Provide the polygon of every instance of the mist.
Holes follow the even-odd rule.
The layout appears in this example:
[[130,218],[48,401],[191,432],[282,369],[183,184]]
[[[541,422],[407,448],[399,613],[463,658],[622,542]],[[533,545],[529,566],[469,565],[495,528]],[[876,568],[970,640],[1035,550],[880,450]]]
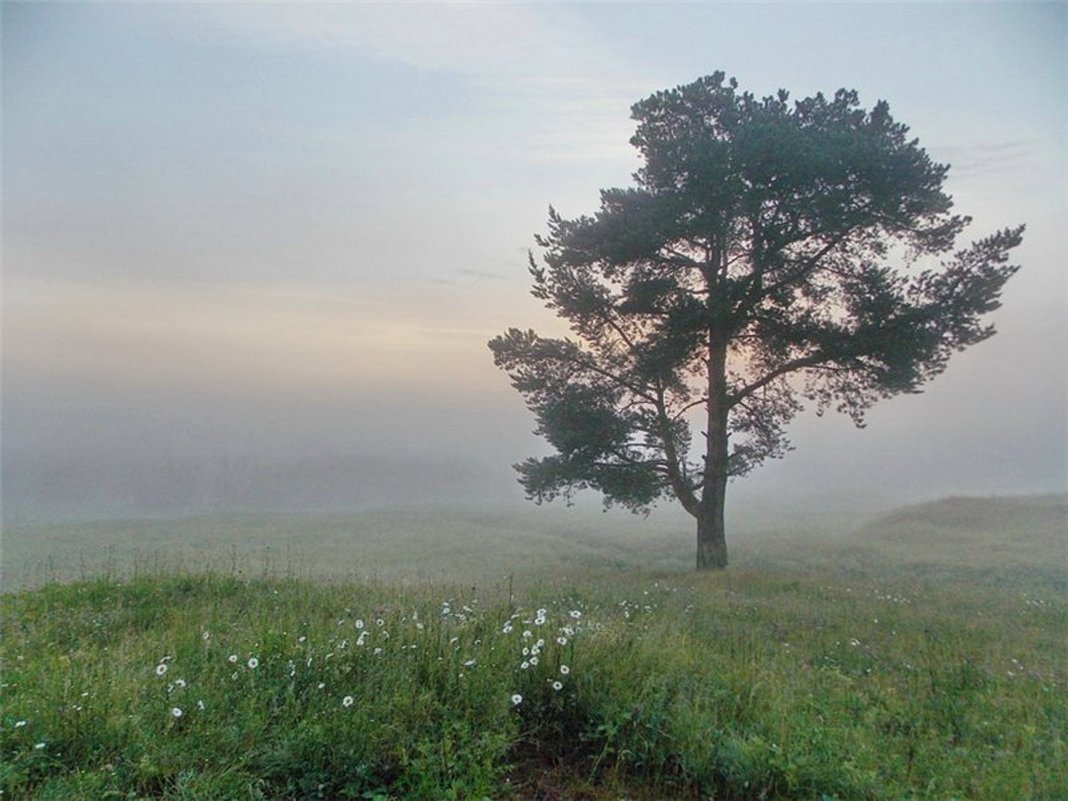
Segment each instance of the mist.
[[[703,8],[562,8],[563,30],[539,6],[488,7],[454,21],[448,8],[332,8],[303,18],[289,7],[79,7],[9,4],[4,6],[4,243],[2,465],[3,523],[233,511],[323,511],[426,504],[524,504],[511,464],[546,451],[520,399],[493,365],[485,342],[510,325],[555,333],[560,324],[527,294],[526,256],[552,202],[567,216],[594,210],[598,189],[629,184],[637,156],[627,145],[629,103],[722,66],[761,93],[785,86],[798,95],[856,85],[866,105],[884,96],[937,160],[953,160],[949,184],[962,213],[974,215],[971,239],[1022,221],[1028,230],[991,339],[962,354],[921,394],[877,405],[862,432],[841,417],[804,414],[791,429],[796,451],[732,485],[729,501],[734,512],[830,503],[884,506],[947,495],[1061,492],[1068,486],[1064,248],[1064,142],[1063,8],[1025,8],[782,9],[782,28],[811,36],[764,37],[761,10],[731,6],[728,41],[710,64],[702,33],[723,27],[719,14]],[[970,48],[928,48],[914,72],[902,70],[888,43],[907,39],[918,20],[930,31],[955,29]],[[624,46],[649,37],[644,52]],[[828,45],[798,49],[799,39]]]

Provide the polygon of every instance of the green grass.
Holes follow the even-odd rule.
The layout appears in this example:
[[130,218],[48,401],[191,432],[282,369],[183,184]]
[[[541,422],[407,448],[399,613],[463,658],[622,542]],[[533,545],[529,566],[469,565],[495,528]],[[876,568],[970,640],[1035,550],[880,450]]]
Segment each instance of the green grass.
[[[614,569],[528,570],[526,580],[454,584],[412,578],[325,582],[271,568],[253,577],[240,561],[153,573],[147,569],[5,593],[0,646],[0,786],[6,798],[386,798],[1053,799],[1068,797],[1068,696],[1066,685],[1068,601],[1051,552],[1025,544],[1047,535],[1063,546],[1063,528],[1042,532],[1049,499],[1033,499],[995,524],[946,521],[971,502],[957,500],[888,516],[806,558],[768,538],[761,558],[718,575],[694,575],[681,569]],[[1012,531],[1022,547],[982,559],[972,546],[997,539],[997,531]],[[959,547],[973,556],[962,565],[916,572],[916,566]],[[925,520],[943,528],[949,538],[926,550]]]

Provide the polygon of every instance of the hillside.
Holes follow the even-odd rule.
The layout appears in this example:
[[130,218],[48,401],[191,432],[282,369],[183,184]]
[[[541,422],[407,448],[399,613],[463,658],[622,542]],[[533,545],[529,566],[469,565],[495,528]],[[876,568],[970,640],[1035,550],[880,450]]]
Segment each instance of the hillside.
[[857,549],[857,560],[868,561],[868,569],[875,571],[890,569],[917,577],[966,576],[984,581],[1050,584],[1068,592],[1068,494],[1012,497],[954,497],[902,508],[880,517],[859,529],[848,541]]

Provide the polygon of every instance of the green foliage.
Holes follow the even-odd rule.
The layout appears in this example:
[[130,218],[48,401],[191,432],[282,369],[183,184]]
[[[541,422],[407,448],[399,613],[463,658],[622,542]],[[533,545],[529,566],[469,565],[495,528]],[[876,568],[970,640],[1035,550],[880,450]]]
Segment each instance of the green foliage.
[[[541,501],[588,487],[639,512],[663,496],[673,496],[700,522],[712,519],[715,536],[721,538],[725,482],[789,451],[786,427],[806,403],[848,414],[858,426],[875,401],[902,393],[913,393],[944,370],[951,355],[994,334],[982,316],[998,308],[1002,287],[1016,271],[1007,256],[1022,240],[1023,226],[1003,230],[954,253],[955,242],[970,220],[952,213],[952,199],[942,190],[948,167],[935,163],[881,101],[866,111],[854,91],[838,90],[831,99],[820,94],[791,103],[785,91],[759,100],[720,73],[656,94],[632,107],[637,129],[631,141],[645,159],[632,188],[603,190],[598,213],[569,220],[550,209],[547,236],[537,238],[545,264],[531,260],[533,295],[569,324],[576,339],[550,339],[512,328],[489,343],[497,366],[506,371],[538,421],[538,431],[559,454],[516,465],[530,499]],[[688,412],[703,410],[704,452],[692,455]]]

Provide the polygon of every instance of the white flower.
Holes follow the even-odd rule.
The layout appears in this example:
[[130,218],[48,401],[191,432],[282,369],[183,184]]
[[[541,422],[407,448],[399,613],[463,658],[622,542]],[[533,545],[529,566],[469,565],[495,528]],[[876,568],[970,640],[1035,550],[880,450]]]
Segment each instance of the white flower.
[[544,618],[548,611],[544,608],[539,608],[536,613],[536,617]]
[[174,686],[181,689],[186,687],[186,681],[180,678],[175,681]]
[[562,689],[563,685],[560,681],[553,681],[552,683],[552,687],[554,691],[558,691]]
[[235,663],[239,660],[237,654],[232,654],[228,657],[228,661],[231,663]]
[[577,610],[573,610],[568,613],[572,619],[579,619],[582,615],[581,611]]
[[375,621],[376,625],[380,628],[384,626],[384,620],[380,618]]
[[162,676],[166,673],[168,669],[168,665],[165,663],[161,663],[156,666],[155,670],[156,676]]
[[197,709],[202,711],[205,709],[205,705],[203,701],[198,699],[197,704]]
[[528,669],[530,665],[528,661],[523,661],[520,665],[520,669],[524,670]]
[[297,639],[299,644],[303,644],[307,640],[306,636],[301,636]]
[[320,690],[325,688],[325,683],[320,682],[317,686],[317,689],[321,689]]
[[476,664],[476,660],[475,659],[471,659],[466,661],[462,664],[466,667],[471,667],[475,665]]
[[556,640],[558,644],[562,646],[566,645],[568,641],[566,637],[562,636],[556,638]]
[[512,625],[510,624],[505,624],[505,625],[502,630],[502,633],[507,634],[511,633],[514,629]]
[[183,710],[177,707],[173,707],[171,711],[171,715],[175,718],[180,718],[183,714]]
[[19,720],[14,724],[14,728],[19,728],[23,727],[27,725],[27,721],[25,720]]
[[570,673],[570,669],[568,665],[564,664],[560,666],[560,673],[563,675],[567,675]]
[[364,627],[364,621],[361,619],[357,619],[355,622],[355,628],[358,629],[363,629]]
[[539,660],[537,655],[535,655],[530,657],[529,661],[530,665],[535,666],[537,665]]
[[511,696],[511,698],[513,705],[518,705],[522,702],[523,698],[521,694],[516,693]]
[[545,624],[546,620],[544,617],[539,616],[535,618],[534,623],[537,626],[541,626]]
[[248,661],[247,660],[247,665],[249,669],[256,669],[259,664],[259,660],[255,657],[250,657]]
[[532,632],[528,630],[524,630],[522,634],[523,639],[528,639],[532,637],[533,636]]
[[37,750],[41,750],[45,748],[47,743],[43,742],[39,742],[34,745],[34,749]]
[[205,630],[202,634],[202,637],[205,641],[210,639],[211,635],[210,631]]
[[342,706],[347,708],[352,706],[354,702],[354,698],[350,695],[348,695],[343,698],[342,702]]

